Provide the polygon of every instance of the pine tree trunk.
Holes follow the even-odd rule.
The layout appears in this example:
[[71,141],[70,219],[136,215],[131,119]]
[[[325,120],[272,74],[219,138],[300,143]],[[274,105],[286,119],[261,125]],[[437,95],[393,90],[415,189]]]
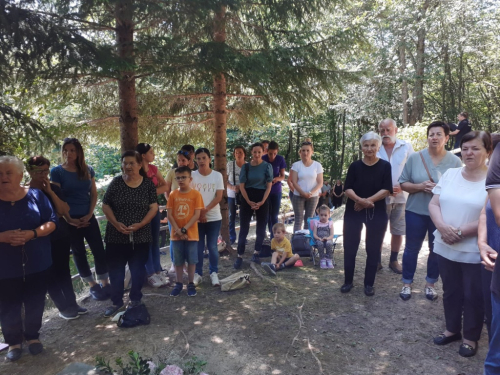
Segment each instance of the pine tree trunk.
[[[413,125],[418,122],[422,121],[424,110],[424,94],[423,94],[425,66],[425,50],[426,28],[423,22],[417,31],[416,65],[415,68],[416,73],[415,84],[413,91],[412,109],[409,124]],[[430,0],[426,0],[422,6],[421,12],[417,19],[418,22],[422,22],[425,17],[426,12],[430,4]]]
[[406,76],[406,48],[404,42],[404,38],[402,38],[400,42],[399,49],[399,56],[400,66],[399,68],[402,81],[401,97],[403,109],[402,116],[403,125],[408,124],[408,84]]
[[[128,71],[121,71],[118,82],[120,125],[120,131],[121,151],[134,150],[138,142],[138,120],[134,70]],[[116,27],[116,35],[117,55],[121,58],[130,66],[134,66],[134,47],[133,0],[123,0],[116,3],[115,9]]]
[[346,115],[346,111],[345,109],[343,114],[342,129],[342,148],[340,164],[340,170],[338,176],[339,180],[342,176],[343,172],[344,159],[345,153],[345,148],[346,144],[345,139],[345,135]]
[[[229,216],[227,192],[227,186],[228,180],[226,166],[227,168],[226,141],[227,143],[227,112],[226,107],[227,103],[226,88],[226,80],[224,72],[220,72],[214,76],[213,100],[214,122],[214,169],[223,175],[224,185],[223,198],[220,204],[222,219],[221,234],[226,244],[226,250],[231,251],[233,250],[230,244],[229,229]],[[226,43],[226,8],[222,6],[220,12],[216,13],[214,20],[214,31],[213,38],[216,43]]]

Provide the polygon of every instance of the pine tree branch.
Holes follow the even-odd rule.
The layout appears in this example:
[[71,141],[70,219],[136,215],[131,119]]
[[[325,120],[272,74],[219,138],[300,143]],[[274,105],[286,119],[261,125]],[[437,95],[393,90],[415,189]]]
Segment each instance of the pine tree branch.
[[212,111],[205,111],[201,112],[197,112],[184,114],[180,115],[170,116],[166,115],[152,116],[152,118],[165,119],[172,119],[185,117],[194,116],[205,114],[211,114],[214,112]]
[[164,126],[174,126],[185,125],[200,124],[208,122],[214,120],[214,118],[212,117],[206,119],[205,120],[188,122],[180,123],[174,123],[164,124]]
[[38,14],[45,15],[58,18],[86,24],[93,26],[98,28],[94,30],[105,30],[116,31],[116,29],[110,26],[101,24],[72,17],[68,15],[64,16],[54,13],[40,11],[36,11],[33,13]]

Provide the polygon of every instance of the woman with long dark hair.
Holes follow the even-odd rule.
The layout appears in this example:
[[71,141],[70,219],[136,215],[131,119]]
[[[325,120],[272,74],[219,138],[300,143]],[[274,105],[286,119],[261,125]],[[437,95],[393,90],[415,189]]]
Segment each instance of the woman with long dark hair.
[[240,178],[240,189],[243,199],[240,206],[240,229],[237,248],[238,256],[234,264],[234,268],[240,269],[243,261],[242,257],[245,251],[246,238],[248,234],[252,215],[255,213],[257,221],[256,230],[256,241],[252,261],[260,264],[260,253],[265,235],[269,211],[268,210],[268,197],[271,189],[273,176],[272,168],[270,164],[263,161],[262,157],[264,150],[262,143],[254,143],[251,147],[252,160],[244,165],[241,171]]
[[[159,210],[157,214],[151,221],[152,239],[148,260],[146,263],[146,268],[148,280],[148,284],[154,287],[166,286],[170,284],[169,279],[162,275],[162,269],[160,259],[160,249],[159,245],[160,225],[161,215]],[[166,192],[168,187],[161,173],[155,165],[151,164],[155,160],[155,155],[153,147],[146,143],[139,143],[136,147],[136,151],[141,154],[142,160],[142,168],[146,173],[148,178],[152,181],[156,188],[157,196]]]
[[[92,167],[86,164],[83,149],[77,138],[66,138],[63,143],[62,150],[63,163],[51,170],[51,181],[62,189],[70,208],[69,213],[72,219],[76,219],[77,226],[72,225],[69,227],[73,257],[81,279],[90,285],[90,295],[97,300],[107,300],[111,291],[108,282],[108,273],[105,252],[99,227],[94,211],[97,201],[97,190],[95,180],[95,173]],[[94,257],[95,270],[98,282],[94,279],[88,261],[84,240],[86,240]]]

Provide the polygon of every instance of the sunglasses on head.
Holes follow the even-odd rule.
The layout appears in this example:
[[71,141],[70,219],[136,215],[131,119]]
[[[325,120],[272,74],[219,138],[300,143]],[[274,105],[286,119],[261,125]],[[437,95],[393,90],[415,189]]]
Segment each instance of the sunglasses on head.
[[182,155],[186,157],[188,157],[190,155],[189,152],[181,150],[177,152],[177,155]]
[[303,142],[302,141],[301,146],[308,146],[312,145],[312,142],[306,141],[307,142]]

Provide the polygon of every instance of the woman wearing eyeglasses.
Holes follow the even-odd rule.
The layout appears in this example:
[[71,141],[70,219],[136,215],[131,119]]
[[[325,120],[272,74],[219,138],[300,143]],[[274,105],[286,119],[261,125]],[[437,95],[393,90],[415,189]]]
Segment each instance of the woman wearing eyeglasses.
[[323,166],[318,162],[311,159],[314,152],[313,144],[308,137],[301,145],[299,152],[301,160],[294,163],[291,168],[289,178],[293,186],[294,194],[292,198],[292,203],[294,214],[294,232],[300,230],[302,225],[304,229],[308,229],[307,219],[313,216],[319,197],[319,192],[323,186]]
[[204,208],[201,209],[198,224],[199,239],[198,244],[198,261],[194,278],[194,285],[200,284],[203,273],[203,254],[206,244],[209,254],[209,269],[212,286],[219,286],[218,269],[219,255],[217,242],[222,222],[222,217],[219,203],[223,197],[224,184],[222,174],[210,168],[210,153],[208,149],[204,148],[198,148],[195,153],[196,161],[198,165],[198,170],[192,173],[192,180],[191,184],[194,189],[200,192],[203,198]]
[[[161,270],[159,239],[161,215],[159,210],[158,212],[151,222],[152,238],[148,260],[146,263],[146,270],[148,278],[148,284],[154,287],[168,286],[170,283],[168,278],[162,275]],[[167,190],[167,185],[161,173],[155,165],[151,164],[155,160],[155,155],[153,147],[146,143],[139,143],[136,147],[136,151],[141,154],[142,160],[142,168],[146,173],[148,178],[152,181],[156,188],[157,196],[166,192]]]
[[[98,223],[94,215],[94,211],[97,201],[97,190],[95,180],[95,173],[92,167],[86,164],[83,149],[77,138],[65,138],[62,148],[62,154],[63,164],[55,167],[51,170],[51,181],[62,189],[70,208],[69,213],[72,219],[77,219],[77,226],[71,225],[69,229],[71,238],[71,247],[73,251],[73,258],[81,278],[90,285],[90,293],[93,299],[102,301],[108,299],[111,291],[108,281],[108,274],[105,251]],[[98,282],[94,279],[88,261],[84,240],[86,240],[94,257],[95,270]]]
[[49,269],[48,282],[48,293],[59,311],[59,316],[67,320],[76,319],[81,315],[87,313],[87,309],[81,307],[77,304],[71,277],[70,264],[70,252],[71,242],[68,222],[78,224],[77,219],[72,219],[69,215],[69,207],[62,191],[57,185],[51,184],[48,177],[50,165],[50,161],[42,156],[35,156],[28,159],[27,164],[27,169],[31,179],[29,186],[40,190],[44,193],[51,203],[59,219],[59,224],[56,230],[51,233],[50,237],[52,261],[52,265]]
[[138,306],[141,302],[142,295],[141,291],[145,274],[145,266],[149,253],[149,247],[152,240],[151,221],[157,214],[158,210],[156,188],[142,168],[142,157],[137,151],[126,151],[121,157],[123,174],[114,178],[110,184],[104,196],[102,209],[108,220],[105,237],[107,262],[109,268],[112,292],[111,297],[113,305],[107,308],[104,314],[105,317],[110,317],[123,307],[123,300],[125,269],[127,262],[130,269],[132,280],[132,285],[129,297],[129,307]]

